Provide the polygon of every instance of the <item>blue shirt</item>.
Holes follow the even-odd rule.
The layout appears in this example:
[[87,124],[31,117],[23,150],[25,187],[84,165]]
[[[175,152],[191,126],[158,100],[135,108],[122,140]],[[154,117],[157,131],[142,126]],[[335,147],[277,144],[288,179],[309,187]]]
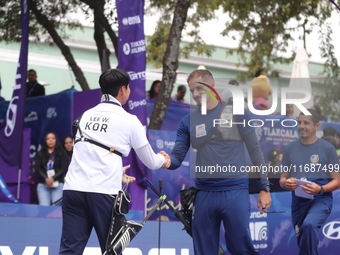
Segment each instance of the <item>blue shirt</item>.
[[[198,150],[197,155],[195,169],[200,169],[205,170],[210,166],[220,167],[227,166],[225,167],[232,166],[237,172],[223,172],[219,174],[214,173],[213,177],[218,177],[218,178],[196,178],[196,188],[201,190],[217,191],[244,188],[248,188],[249,184],[247,172],[240,172],[241,167],[246,165],[246,158],[243,141],[219,140],[212,139],[207,142],[205,141],[212,136],[214,130],[213,123],[214,118],[219,120],[223,105],[218,104],[215,108],[208,110],[206,115],[202,115],[199,109],[183,118],[178,129],[176,141],[180,141],[189,146],[191,144],[193,148]],[[245,115],[235,115],[236,122],[241,123],[245,120],[245,126],[242,124],[236,124],[241,136],[242,137],[255,130],[247,125],[249,117],[246,111]],[[197,177],[201,175],[195,171]],[[202,175],[206,177],[206,173]]]
[[[315,143],[306,145],[302,144],[300,140],[295,141],[289,144],[285,147],[281,164],[289,169],[290,167],[290,177],[299,178],[297,179],[306,178],[310,181],[317,183],[319,185],[324,185],[331,181],[329,172],[336,169],[339,171],[339,163],[336,151],[333,145],[326,141],[319,138]],[[301,202],[305,202],[310,200],[304,198],[298,197],[292,191],[292,209],[298,207]],[[332,197],[332,192],[325,192],[322,196]],[[317,194],[313,196],[317,198],[322,195]]]

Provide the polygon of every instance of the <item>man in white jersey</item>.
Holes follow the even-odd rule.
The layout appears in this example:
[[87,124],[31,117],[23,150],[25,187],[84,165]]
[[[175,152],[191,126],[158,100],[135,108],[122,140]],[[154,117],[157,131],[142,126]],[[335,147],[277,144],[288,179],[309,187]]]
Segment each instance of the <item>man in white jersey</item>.
[[97,234],[102,253],[104,252],[111,221],[112,209],[114,200],[112,196],[122,189],[123,174],[122,156],[127,156],[133,147],[137,155],[146,166],[151,169],[157,169],[170,163],[162,155],[154,153],[146,137],[145,129],[136,116],[125,111],[122,107],[128,100],[130,93],[129,83],[131,78],[124,70],[112,69],[103,73],[99,79],[102,94],[101,103],[94,107],[84,112],[82,116],[76,120],[77,124],[75,142],[72,159],[65,179],[62,208],[63,218],[62,234],[59,254],[82,255],[93,226]]

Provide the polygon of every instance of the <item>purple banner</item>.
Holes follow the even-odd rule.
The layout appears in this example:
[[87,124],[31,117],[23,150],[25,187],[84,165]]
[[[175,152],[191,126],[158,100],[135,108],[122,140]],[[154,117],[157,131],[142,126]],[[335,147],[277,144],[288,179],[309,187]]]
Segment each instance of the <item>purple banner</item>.
[[[162,126],[160,130],[167,131],[177,131],[178,128],[181,120],[183,118],[191,112],[195,111],[197,108],[197,106],[191,105],[184,103],[172,100],[171,99],[162,125]],[[148,99],[147,102],[147,118],[150,119],[153,111],[154,106],[156,102],[156,98],[152,98],[154,99]]]
[[277,114],[261,116],[252,114],[250,112],[250,120],[248,124],[251,126],[254,126],[256,135],[259,141],[264,158],[265,162],[269,163],[268,155],[271,150],[279,150],[283,151],[284,147],[288,144],[294,141],[299,138],[297,127],[297,119],[291,118]]
[[118,49],[118,68],[126,71],[130,76],[131,80],[130,84],[131,94],[127,103],[125,106],[126,110],[133,114],[137,115],[143,125],[146,125],[146,102],[145,81],[146,59],[146,50],[143,20],[144,10],[144,0],[116,0],[119,26]]
[[[20,161],[23,127],[23,118],[25,103],[25,93],[27,65],[28,45],[28,23],[29,17],[28,0],[21,0],[21,17],[22,35],[22,39],[19,60],[17,71],[15,84],[12,98],[10,101],[5,120],[4,121],[0,128],[0,155],[4,161],[10,166],[20,166]],[[0,165],[1,169],[7,166],[6,165]]]
[[[116,5],[119,25],[118,50],[118,68],[126,71],[129,75],[131,80],[130,85],[131,93],[129,99],[124,107],[127,111],[137,116],[143,125],[146,126],[146,102],[145,81],[146,59],[146,51],[143,18],[144,14],[144,0],[116,0]],[[123,158],[123,165],[131,164],[131,168],[128,173],[135,176],[139,181],[144,176],[149,177],[150,173],[136,156],[133,150],[127,158]],[[129,188],[132,197],[137,197],[144,192],[143,184],[132,183]],[[145,206],[144,201],[132,200],[131,210],[144,210]]]

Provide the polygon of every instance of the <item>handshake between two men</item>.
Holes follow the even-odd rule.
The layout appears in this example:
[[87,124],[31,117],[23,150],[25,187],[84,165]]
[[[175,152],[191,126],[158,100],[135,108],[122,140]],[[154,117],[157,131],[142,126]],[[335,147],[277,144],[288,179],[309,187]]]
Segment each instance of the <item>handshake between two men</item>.
[[171,163],[171,160],[169,155],[164,151],[160,151],[160,152],[156,154],[160,154],[164,156],[165,160],[162,166],[160,167],[166,169],[170,167]]

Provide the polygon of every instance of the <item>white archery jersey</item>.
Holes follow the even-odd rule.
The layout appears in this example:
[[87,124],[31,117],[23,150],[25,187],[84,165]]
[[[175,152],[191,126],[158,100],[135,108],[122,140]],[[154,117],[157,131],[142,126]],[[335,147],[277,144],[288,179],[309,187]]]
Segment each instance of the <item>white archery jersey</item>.
[[[120,105],[121,104],[116,99],[110,96],[110,100],[119,104],[119,105],[107,102],[103,102],[85,112],[81,118],[75,140],[81,137],[79,129],[81,130],[84,138],[90,139],[119,151],[126,157],[132,148],[137,149],[149,144],[145,133],[145,129],[136,116],[126,112]],[[64,190],[71,190],[109,194],[116,194],[121,189],[122,177],[122,157],[96,145],[83,141],[79,141],[74,146],[72,158],[65,180]]]

